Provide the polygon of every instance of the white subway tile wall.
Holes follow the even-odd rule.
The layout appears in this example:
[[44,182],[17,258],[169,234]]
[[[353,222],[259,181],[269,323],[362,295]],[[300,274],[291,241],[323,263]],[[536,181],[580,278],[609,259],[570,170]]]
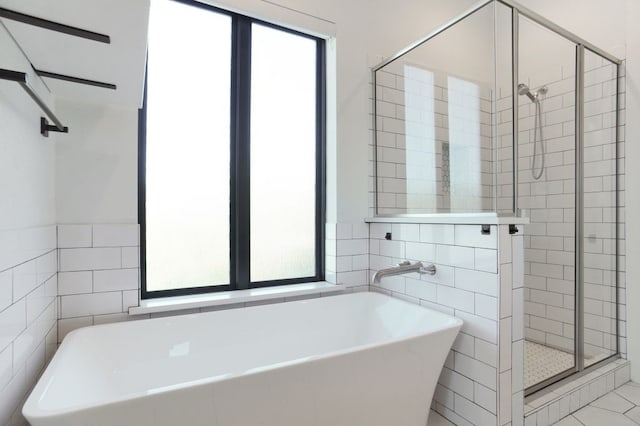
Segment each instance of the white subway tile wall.
[[517,233],[512,234],[508,225],[499,225],[498,248],[500,255],[499,267],[500,279],[499,331],[500,339],[499,355],[500,409],[500,425],[510,424],[514,426],[522,426],[524,417],[524,307],[523,293],[524,281],[523,277],[524,263],[524,239],[523,235],[525,226],[517,226]]
[[[546,168],[540,180],[534,180],[531,175],[534,135],[535,106],[525,97],[520,97],[519,174],[519,205],[528,212],[532,223],[525,227],[525,323],[527,339],[570,352],[574,350],[574,325],[575,175],[575,136],[574,75],[558,68],[557,81],[535,83],[534,89],[544,84],[550,89],[543,99],[543,130],[546,152]],[[584,219],[584,252],[585,360],[588,365],[614,353],[618,342],[622,354],[626,354],[625,324],[624,175],[624,102],[620,104],[619,141],[616,145],[615,101],[616,97],[616,74],[613,65],[587,51],[585,64]],[[618,258],[620,294],[615,293],[616,245],[616,200],[620,209]],[[622,336],[616,343],[616,295],[620,301],[619,326]],[[501,117],[510,118],[510,106],[507,100],[499,101]],[[624,100],[624,77],[618,86],[618,95]],[[512,189],[506,184],[501,191],[507,193]],[[505,161],[512,162],[507,151]],[[615,173],[617,161],[619,176]]]
[[[492,131],[491,90],[479,83],[449,77],[443,72],[428,70],[397,61],[376,72],[377,163],[370,156],[370,199],[376,196],[373,188],[377,189],[378,214],[464,211],[493,211],[495,194]],[[377,182],[374,182],[374,169],[377,165]]]
[[58,226],[58,244],[59,318],[58,343],[62,340],[67,333],[77,328],[100,323],[129,319],[127,312],[129,307],[138,305],[138,297],[140,285],[139,254],[139,232],[137,224],[74,224]]
[[[521,272],[524,266],[512,266],[512,261],[523,263],[522,235],[510,236],[508,226],[491,226],[489,235],[482,235],[480,225],[417,224],[401,224],[371,223],[370,228],[370,275],[377,270],[407,260],[435,263],[437,272],[434,276],[415,273],[384,278],[380,284],[371,284],[371,290],[380,292],[457,316],[463,320],[464,324],[443,369],[431,407],[456,425],[493,425],[522,424],[523,414],[523,390],[522,379],[516,380],[518,374],[522,375],[523,353],[522,349],[523,332],[512,333],[512,329],[523,325],[512,316],[512,298],[516,297],[511,272],[514,268]],[[509,250],[509,255],[498,255],[500,239],[500,250]],[[523,303],[515,304],[521,308]]]
[[[145,315],[129,316],[128,307],[138,306],[140,289],[140,263],[139,232],[137,224],[73,224],[58,226],[59,257],[58,288],[59,299],[58,332],[57,341],[61,342],[69,332],[81,327],[115,322],[236,308],[253,305],[256,303],[245,303]],[[364,223],[351,224],[326,224],[327,281],[345,283],[348,287],[347,291],[368,291],[368,225]],[[333,295],[334,291],[313,295],[269,300],[261,303],[273,303]],[[340,255],[336,257],[336,250],[339,246]]]
[[[341,223],[326,225],[326,280],[348,285],[348,291],[379,291],[461,317],[466,322],[443,369],[432,407],[456,424],[523,424],[523,356],[524,271],[523,236],[510,236],[507,226],[491,226],[489,235],[482,235],[479,225]],[[0,353],[0,383],[14,398],[3,399],[4,404],[13,404],[9,416],[20,416],[18,407],[59,342],[72,330],[89,325],[168,315],[162,314],[131,317],[126,310],[138,303],[139,285],[139,241],[137,225],[86,225],[59,225],[58,244],[65,245],[56,251],[54,242],[52,248],[27,262],[22,262],[0,273],[0,314],[7,329]],[[436,263],[438,272],[434,276],[414,274],[387,278],[378,286],[368,286],[373,271],[405,259]],[[193,312],[232,308],[250,305],[230,306],[198,309]],[[39,338],[40,344],[29,337],[20,337],[26,332]],[[24,369],[16,368],[16,363],[24,363]],[[271,303],[297,299],[272,300]]]
[[[17,425],[26,423],[21,413],[22,404],[57,348],[57,275],[56,226],[52,226],[6,231],[0,231],[0,246],[7,250],[0,254],[0,396],[0,424]],[[13,241],[13,246],[6,246]]]
[[363,222],[358,223],[326,223],[325,228],[325,280],[331,283],[347,285],[347,291],[368,291],[369,279],[369,225]]

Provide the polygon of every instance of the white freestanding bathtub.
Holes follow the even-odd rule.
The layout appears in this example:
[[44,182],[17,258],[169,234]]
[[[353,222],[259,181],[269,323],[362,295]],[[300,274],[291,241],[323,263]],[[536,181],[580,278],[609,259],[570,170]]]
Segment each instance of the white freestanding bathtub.
[[88,327],[74,331],[67,336],[23,407],[23,414],[32,425],[172,425],[259,426],[426,426],[431,401],[442,365],[463,322],[459,319],[376,293],[357,293],[264,306]]

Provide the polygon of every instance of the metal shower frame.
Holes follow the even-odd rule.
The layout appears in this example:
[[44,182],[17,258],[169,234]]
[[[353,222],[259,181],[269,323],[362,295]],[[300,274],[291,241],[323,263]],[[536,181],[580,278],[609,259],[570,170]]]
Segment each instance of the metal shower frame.
[[[570,376],[588,371],[620,357],[620,334],[619,281],[618,276],[620,269],[619,261],[620,227],[619,145],[620,141],[620,104],[619,83],[621,76],[621,60],[587,41],[512,0],[482,0],[461,14],[430,32],[372,69],[373,93],[377,87],[376,72],[406,54],[488,5],[499,3],[511,8],[512,66],[513,156],[513,216],[520,216],[521,212],[518,206],[518,100],[515,94],[518,90],[518,71],[519,18],[522,16],[559,35],[576,45],[575,114],[575,155],[576,159],[575,182],[575,310],[574,367],[525,389],[526,396]],[[584,196],[583,192],[584,164],[584,63],[585,51],[589,51],[607,60],[616,65],[615,109],[616,113],[615,134],[615,178],[616,182],[615,201],[615,235],[616,241],[615,248],[616,350],[614,354],[587,367],[584,366],[584,271],[584,256],[583,237],[578,238],[584,228]],[[377,164],[377,109],[374,95],[373,109],[374,149],[373,155],[374,165]],[[374,166],[374,179],[375,213],[378,217],[377,167]],[[417,215],[397,214],[383,216],[388,217],[442,216],[438,214]]]

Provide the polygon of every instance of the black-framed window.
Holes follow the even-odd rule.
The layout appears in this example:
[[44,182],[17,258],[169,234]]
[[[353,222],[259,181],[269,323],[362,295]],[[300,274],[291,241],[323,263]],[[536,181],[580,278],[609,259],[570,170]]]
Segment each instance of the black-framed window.
[[139,220],[141,228],[142,299],[148,298],[251,288],[322,280],[324,272],[325,138],[325,45],[322,39],[190,0],[155,0],[151,5],[145,98],[139,117]]

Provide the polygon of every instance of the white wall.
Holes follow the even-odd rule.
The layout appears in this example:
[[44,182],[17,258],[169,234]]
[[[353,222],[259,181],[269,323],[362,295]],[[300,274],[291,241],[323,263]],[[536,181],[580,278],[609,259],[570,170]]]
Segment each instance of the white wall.
[[[54,187],[55,148],[56,137],[45,138],[40,135],[40,109],[15,82],[0,81],[0,424],[19,424],[22,420],[20,412],[21,403],[55,350],[56,320],[56,261]],[[29,73],[30,81],[43,98],[50,102],[50,97],[40,80],[30,72],[30,66],[1,24],[0,27],[0,68]]]
[[[627,224],[627,272],[627,315],[628,357],[631,361],[631,376],[633,381],[640,381],[640,269],[636,260],[640,258],[640,225],[639,221],[629,220]],[[627,0],[627,70],[626,86],[627,96],[627,117],[634,118],[640,114],[640,27],[637,21],[640,16],[640,2],[633,0]],[[636,165],[640,159],[640,123],[633,119],[628,119],[626,125],[626,157],[628,165]],[[634,218],[640,216],[640,192],[637,188],[633,191],[634,185],[630,185],[626,193],[627,217]],[[627,183],[636,183],[640,181],[640,167],[627,167],[626,172]]]
[[518,3],[579,36],[598,47],[620,58],[624,58],[626,53],[627,37],[625,29],[625,25],[628,14],[626,0],[613,0],[609,1],[595,0],[520,0]]
[[69,134],[59,138],[56,144],[56,200],[57,222],[62,224],[93,223],[137,223],[137,164],[138,136],[137,109],[104,105],[81,104],[69,101],[59,100],[57,104],[57,111],[61,117],[65,117],[70,129]]
[[[53,209],[54,195],[54,165],[53,156],[55,148],[55,135],[47,139],[40,135],[39,121],[42,114],[37,106],[17,83],[0,80],[0,230],[51,224],[55,222],[55,213]],[[51,97],[42,82],[33,72],[28,62],[4,27],[0,23],[0,51],[4,53],[0,59],[0,68],[27,73],[30,83],[46,102],[51,102]]]

